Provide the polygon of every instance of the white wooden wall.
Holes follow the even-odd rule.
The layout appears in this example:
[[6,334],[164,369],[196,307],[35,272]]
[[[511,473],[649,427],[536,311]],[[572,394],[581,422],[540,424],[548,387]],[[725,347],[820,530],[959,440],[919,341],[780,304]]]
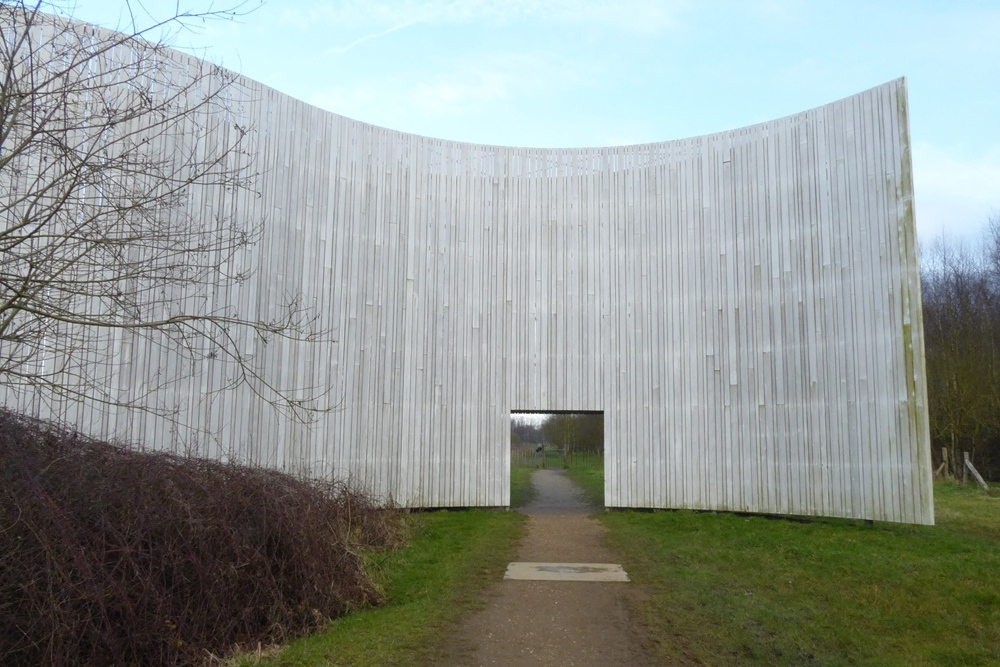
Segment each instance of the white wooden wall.
[[[638,146],[561,150],[472,145],[403,134],[322,111],[242,78],[231,121],[253,128],[259,177],[251,193],[195,192],[190,206],[266,219],[266,237],[244,261],[258,269],[253,283],[211,296],[237,304],[249,318],[265,315],[288,293],[302,293],[337,341],[326,345],[250,344],[261,370],[285,387],[326,386],[339,408],[308,427],[281,417],[244,390],[215,394],[226,370],[211,359],[161,400],[176,405],[186,427],[177,432],[155,417],[77,404],[46,408],[24,396],[6,400],[102,434],[211,457],[230,456],[295,471],[348,477],[406,506],[503,506],[509,503],[509,413],[522,410],[594,410],[605,412],[606,501],[609,506],[711,509],[933,523],[933,505],[905,82],[901,79],[802,114],[720,134]],[[124,392],[151,374],[179,372],[159,351],[113,340],[120,364],[108,373]],[[176,53],[176,68],[197,67],[198,60]]]

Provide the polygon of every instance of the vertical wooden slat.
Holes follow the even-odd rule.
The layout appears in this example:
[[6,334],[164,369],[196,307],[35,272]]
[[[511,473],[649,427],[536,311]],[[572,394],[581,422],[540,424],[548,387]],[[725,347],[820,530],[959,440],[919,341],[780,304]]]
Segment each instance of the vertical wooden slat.
[[[676,507],[837,516],[933,523],[917,261],[914,235],[905,83],[900,80],[803,114],[717,135],[640,146],[558,150],[480,146],[405,135],[318,110],[240,77],[226,119],[202,114],[190,120],[206,133],[199,151],[226,139],[236,123],[252,127],[258,175],[249,193],[193,188],[187,204],[194,217],[226,216],[265,221],[263,242],[237,259],[254,272],[251,282],[178,295],[194,311],[235,304],[247,318],[274,318],[287,294],[300,293],[332,335],[326,343],[259,342],[240,333],[256,367],[279,386],[295,390],[319,383],[338,407],[307,428],[269,409],[244,390],[218,396],[228,371],[220,362],[206,362],[191,374],[163,349],[128,334],[93,333],[89,361],[117,392],[145,391],[157,370],[174,374],[179,381],[157,398],[179,406],[183,428],[172,430],[164,419],[5,392],[4,403],[72,419],[96,434],[141,442],[152,448],[238,458],[291,471],[347,477],[404,506],[506,505],[509,501],[507,416],[511,410],[602,410],[606,416],[606,502],[612,506]],[[203,65],[192,56],[171,55],[178,76]],[[158,137],[165,153],[179,148]]]

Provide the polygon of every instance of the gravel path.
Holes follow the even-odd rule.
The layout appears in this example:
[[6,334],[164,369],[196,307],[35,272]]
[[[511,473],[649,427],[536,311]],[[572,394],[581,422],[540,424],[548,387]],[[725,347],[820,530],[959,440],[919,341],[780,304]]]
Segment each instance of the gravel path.
[[[469,617],[450,643],[452,658],[447,664],[453,667],[522,667],[533,666],[606,667],[610,665],[640,666],[653,664],[641,627],[631,619],[631,603],[638,594],[632,583],[521,581],[500,581],[485,609]],[[578,490],[560,470],[537,470],[531,479],[536,491],[535,500],[521,511],[530,517],[527,533],[520,546],[516,560],[534,562],[571,562],[620,563],[619,556],[605,545],[605,527],[588,515],[597,510],[587,504]]]

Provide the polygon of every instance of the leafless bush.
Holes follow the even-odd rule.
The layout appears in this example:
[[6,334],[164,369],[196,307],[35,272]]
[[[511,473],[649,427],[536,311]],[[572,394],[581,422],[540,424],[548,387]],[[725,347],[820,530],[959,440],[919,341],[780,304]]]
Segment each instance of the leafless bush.
[[237,645],[277,642],[313,629],[350,610],[377,602],[381,594],[364,567],[372,553],[398,546],[402,535],[399,515],[343,484],[302,480],[273,471],[157,453],[142,453],[82,436],[69,430],[0,410],[0,663],[8,667],[47,665],[188,665]]

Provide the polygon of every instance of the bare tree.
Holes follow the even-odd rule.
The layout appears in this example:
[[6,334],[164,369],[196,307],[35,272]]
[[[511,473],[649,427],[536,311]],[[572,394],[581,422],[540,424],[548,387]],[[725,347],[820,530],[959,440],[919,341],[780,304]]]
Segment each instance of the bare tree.
[[942,237],[932,244],[923,258],[922,289],[929,412],[932,439],[937,446],[948,448],[950,459],[958,464],[962,451],[968,451],[981,462],[981,471],[991,477],[1000,460],[1000,332],[1000,287],[995,266],[996,246],[1000,246],[996,224],[990,224],[982,246],[971,249]]
[[570,457],[575,453],[602,453],[604,448],[603,436],[604,436],[603,413],[560,413],[550,415],[541,428],[548,442],[558,445],[562,448],[565,457]]
[[177,68],[163,42],[147,38],[188,19],[231,15],[233,10],[177,15],[144,27],[115,33],[41,13],[41,4],[0,1],[0,372],[0,384],[9,393],[34,392],[169,413],[172,408],[154,400],[163,385],[177,381],[176,375],[142,377],[142,388],[125,396],[109,384],[107,366],[91,362],[137,343],[150,343],[192,362],[205,358],[228,361],[225,386],[247,385],[263,399],[299,415],[316,406],[309,390],[276,387],[260,370],[248,348],[262,349],[274,337],[311,341],[323,338],[294,294],[281,304],[269,304],[264,317],[237,312],[232,296],[250,276],[249,257],[265,222],[245,216],[238,202],[251,200],[255,172],[253,128],[241,124],[243,94],[233,73],[206,63],[195,69]]

